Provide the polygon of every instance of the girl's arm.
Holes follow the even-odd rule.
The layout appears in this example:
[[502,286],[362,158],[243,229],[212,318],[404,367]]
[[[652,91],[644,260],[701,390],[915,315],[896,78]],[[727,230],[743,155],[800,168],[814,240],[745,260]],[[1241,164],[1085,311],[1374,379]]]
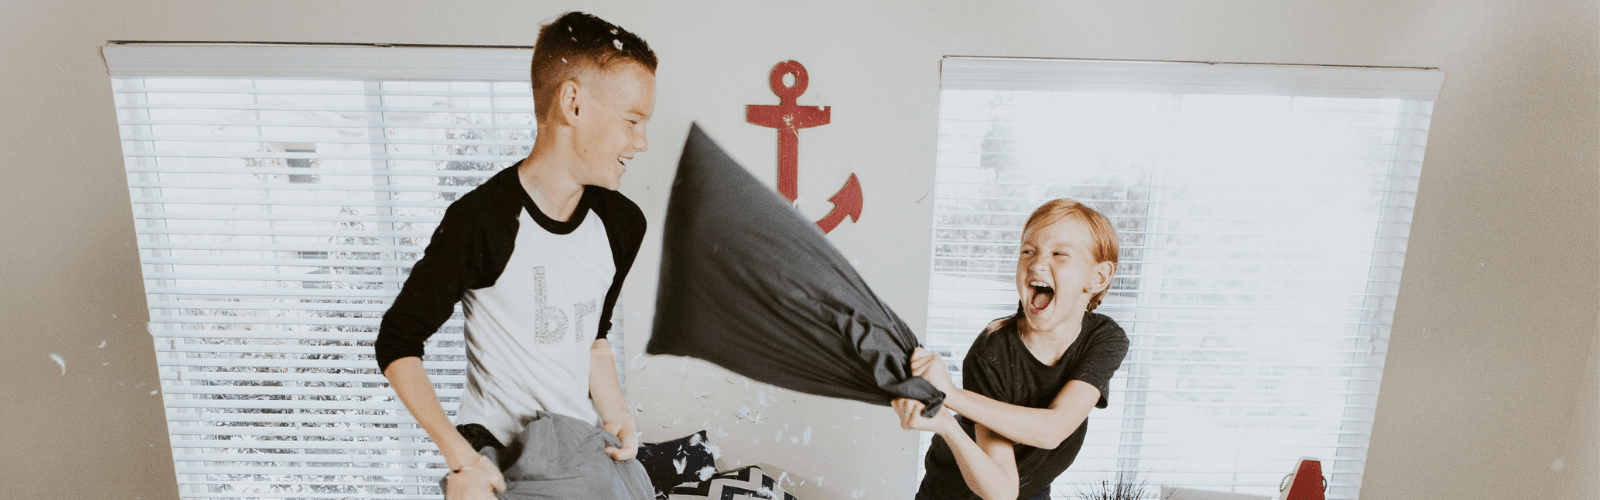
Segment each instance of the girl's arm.
[[635,458],[638,446],[638,440],[632,416],[627,407],[615,369],[615,358],[606,338],[595,339],[590,352],[590,372],[589,376],[590,396],[601,419],[604,430],[617,436],[621,442],[621,448],[606,446],[605,453],[616,461],[624,461]]
[[997,401],[974,392],[955,387],[949,377],[942,357],[919,347],[914,351],[911,364],[913,375],[923,377],[946,394],[944,405],[1014,442],[1042,449],[1053,449],[1078,429],[1101,397],[1100,391],[1093,385],[1080,380],[1072,380],[1065,385],[1047,408],[1029,408]]
[[948,410],[941,408],[938,414],[932,419],[922,417],[923,404],[915,400],[903,398],[892,401],[892,406],[900,416],[902,429],[915,429],[932,431],[943,437],[950,447],[967,486],[985,500],[1012,500],[1018,496],[1019,484],[1019,474],[1016,467],[1013,442],[993,432],[981,424],[975,426],[977,438],[976,442],[965,433]]

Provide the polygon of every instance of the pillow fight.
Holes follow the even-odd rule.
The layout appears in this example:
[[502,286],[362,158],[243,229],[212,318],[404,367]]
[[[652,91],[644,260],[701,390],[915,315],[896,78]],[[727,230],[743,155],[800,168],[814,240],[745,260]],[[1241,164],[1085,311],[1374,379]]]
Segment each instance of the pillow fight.
[[[529,71],[538,129],[529,155],[452,203],[383,320],[375,346],[377,363],[397,395],[438,447],[450,470],[441,481],[447,500],[540,499],[651,499],[677,492],[680,478],[702,480],[695,497],[732,498],[733,491],[773,490],[773,479],[751,468],[719,474],[702,459],[695,467],[651,460],[659,450],[642,450],[607,337],[618,296],[643,242],[648,221],[639,206],[617,191],[630,160],[648,149],[646,129],[655,107],[656,55],[640,36],[592,15],[572,11],[540,28]],[[1054,199],[1036,208],[1024,223],[1015,264],[1016,311],[983,327],[963,360],[961,387],[953,383],[944,358],[921,347],[914,332],[875,296],[845,258],[783,198],[752,177],[695,125],[689,133],[667,208],[657,312],[647,353],[699,357],[756,380],[803,392],[888,406],[903,429],[933,432],[922,483],[903,498],[938,500],[1048,499],[1051,482],[1072,464],[1083,444],[1090,411],[1107,407],[1109,382],[1129,349],[1128,337],[1112,318],[1095,312],[1118,269],[1118,238],[1109,219],[1072,199]],[[424,342],[448,320],[458,302],[464,310],[468,381],[454,423],[446,413],[423,366]],[[704,433],[674,447],[706,450]]]

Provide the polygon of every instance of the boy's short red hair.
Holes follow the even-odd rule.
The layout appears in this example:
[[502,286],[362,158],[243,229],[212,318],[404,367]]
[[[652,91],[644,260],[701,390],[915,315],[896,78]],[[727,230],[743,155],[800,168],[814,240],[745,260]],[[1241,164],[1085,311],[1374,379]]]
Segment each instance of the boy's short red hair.
[[633,33],[590,14],[579,12],[568,12],[553,22],[541,27],[534,50],[530,71],[530,77],[536,117],[543,120],[551,110],[556,98],[555,93],[563,82],[576,78],[582,72],[595,70],[606,71],[621,63],[637,63],[654,75],[657,67],[657,58],[644,40]]
[[[1064,219],[1071,218],[1082,222],[1090,229],[1092,244],[1091,252],[1096,262],[1112,262],[1114,275],[1119,257],[1119,243],[1115,229],[1110,220],[1097,211],[1075,200],[1067,198],[1060,198],[1046,202],[1035,210],[1026,221],[1022,235],[1023,241],[1031,231],[1054,223]],[[1109,285],[1096,293],[1088,301],[1087,310],[1092,312],[1099,304],[1110,287]]]

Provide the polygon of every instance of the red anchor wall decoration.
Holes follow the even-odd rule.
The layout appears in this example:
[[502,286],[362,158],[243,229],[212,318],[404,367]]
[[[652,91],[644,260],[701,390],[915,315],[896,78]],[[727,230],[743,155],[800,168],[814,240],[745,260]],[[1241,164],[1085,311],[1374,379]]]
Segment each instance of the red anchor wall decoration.
[[[778,129],[778,170],[777,191],[793,203],[798,197],[798,130],[829,124],[831,120],[831,108],[824,106],[798,106],[796,99],[805,92],[809,82],[805,67],[796,61],[790,60],[776,64],[769,76],[770,89],[781,99],[779,105],[747,105],[747,122],[755,125]],[[831,212],[816,223],[824,233],[832,232],[847,217],[858,223],[862,210],[863,198],[857,177],[852,173],[842,188],[828,200],[835,205]],[[794,85],[784,85],[784,75],[793,74]]]

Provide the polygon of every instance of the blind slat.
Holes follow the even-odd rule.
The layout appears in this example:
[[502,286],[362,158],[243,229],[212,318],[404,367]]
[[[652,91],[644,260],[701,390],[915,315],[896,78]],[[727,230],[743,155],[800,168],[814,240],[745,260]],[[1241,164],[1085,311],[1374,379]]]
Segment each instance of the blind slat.
[[[296,175],[315,174],[321,176],[388,177],[438,177],[487,179],[498,172],[473,170],[417,170],[380,168],[366,169],[339,168],[320,165],[314,168],[251,166],[213,165],[215,166],[179,166],[156,168],[128,168],[127,173],[134,174],[219,174],[239,175],[252,174]],[[285,140],[282,142],[318,142],[307,140]],[[253,142],[261,142],[258,137]]]
[[[443,477],[448,470],[442,467],[395,466],[391,467],[313,467],[277,466],[271,467],[249,466],[206,466],[186,465],[193,460],[179,459],[176,471],[181,475],[191,474],[198,475],[223,474],[242,475],[260,475],[264,474],[310,476],[405,477],[429,477],[435,480]],[[209,492],[204,494],[194,495],[203,498],[254,498],[263,496],[259,493],[243,493]],[[301,492],[289,493],[285,492],[283,498],[348,498],[350,494],[335,494],[319,496]],[[406,498],[428,498],[437,499],[438,494],[430,496],[415,496]],[[443,457],[438,457],[435,462],[423,462],[444,465]]]
[[[331,199],[327,198],[309,199],[241,199],[222,196],[214,197],[159,197],[143,196],[135,191],[133,201],[139,205],[206,205],[231,207],[236,206],[311,206],[341,208],[356,206],[367,208],[432,208],[443,209],[449,205],[449,201],[385,200],[381,199],[365,200]],[[315,172],[305,172],[310,175]]]
[[[248,440],[207,440],[184,439],[171,441],[174,449],[227,449],[230,453],[251,454],[259,454],[264,450],[333,450],[346,451],[437,451],[438,447],[431,442],[418,442],[395,439],[379,441],[324,441]],[[327,454],[313,452],[301,454],[292,454],[296,457],[312,457]],[[311,462],[323,461],[318,459],[299,459],[294,461]],[[381,453],[365,456],[383,457],[389,454]],[[391,460],[369,460],[363,461],[376,462],[390,462]]]
[[[193,372],[166,370],[161,373],[162,379],[195,382],[203,382],[226,386],[215,382],[276,383],[318,382],[329,385],[346,384],[386,384],[387,380],[382,374],[374,373],[338,373],[313,372],[297,373],[273,372]],[[454,370],[454,367],[430,369],[429,377],[437,387],[466,384],[466,376],[457,374],[436,373],[447,370]]]
[[[521,160],[523,156],[505,155],[393,154],[378,154],[292,153],[261,151],[141,151],[125,152],[124,156],[131,159],[145,157],[158,158],[213,159],[297,159],[320,160],[349,160],[370,161],[374,160],[393,161],[440,161],[512,163]],[[306,168],[304,174],[315,174],[315,168]],[[270,142],[280,142],[275,139]]]
[[[356,427],[332,428],[237,426],[219,426],[169,425],[169,432],[177,439],[189,440],[191,435],[210,436],[249,436],[261,438],[277,438],[281,437],[314,438],[330,437],[337,438],[424,438],[428,435],[421,428],[401,429],[389,429]],[[186,436],[181,439],[176,436]]]
[[243,423],[297,424],[301,425],[316,424],[336,424],[340,425],[357,424],[415,425],[415,419],[403,412],[403,408],[395,408],[350,410],[344,413],[332,414],[289,413],[281,414],[212,411],[201,414],[186,413],[184,408],[169,408],[168,422],[218,422]]
[[[261,344],[237,345],[191,344],[165,345],[158,342],[156,352],[166,352],[207,354],[228,354],[241,353],[264,354],[309,354],[332,355],[370,355],[373,351],[371,347],[361,346],[289,345],[265,345]],[[432,347],[426,352],[430,355],[465,355],[465,348],[452,348]]]
[[[156,120],[131,118],[118,120],[123,126],[214,126],[280,128],[369,128],[364,124],[339,127],[324,121],[294,121],[235,119],[220,123],[215,119],[164,119]],[[484,123],[420,123],[390,122],[384,123],[384,128],[423,130],[465,130],[488,131],[529,131],[529,125],[517,123],[509,120],[505,123],[488,124]],[[287,142],[269,138],[266,142]]]
[[102,49],[112,78],[201,77],[294,79],[298,78],[493,81],[526,82],[531,50],[524,48],[487,49],[471,48],[265,45],[233,44],[139,44],[135,45],[109,45]]
[[[165,403],[169,410],[185,408],[234,409],[261,410],[338,410],[355,411],[400,410],[405,407],[398,401],[371,402],[350,400],[342,401],[303,401],[257,400],[193,399],[169,398]],[[447,411],[455,411],[459,403],[454,402],[440,401]]]

